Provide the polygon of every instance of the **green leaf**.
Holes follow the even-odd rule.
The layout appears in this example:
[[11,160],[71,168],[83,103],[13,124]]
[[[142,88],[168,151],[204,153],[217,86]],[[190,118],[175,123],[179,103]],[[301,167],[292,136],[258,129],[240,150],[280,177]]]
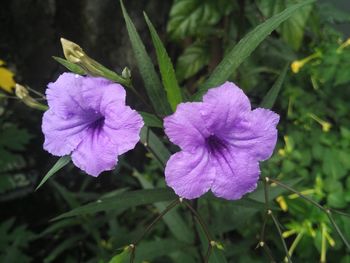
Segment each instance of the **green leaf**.
[[209,88],[217,86],[225,82],[230,76],[238,67],[256,48],[265,38],[283,22],[289,18],[293,14],[298,11],[303,7],[314,2],[316,0],[308,0],[294,5],[286,9],[280,13],[275,15],[258,26],[250,32],[233,47],[224,58],[216,68],[209,78],[200,88],[198,93],[196,94],[195,99],[199,100],[202,96]]
[[82,235],[77,235],[79,236],[74,236],[68,239],[66,239],[58,244],[54,248],[50,253],[49,256],[44,259],[44,263],[49,263],[53,261],[61,254],[70,249],[74,248],[78,241],[84,238],[84,236]]
[[120,253],[114,256],[108,263],[126,263],[130,261],[128,260],[130,257],[130,252],[128,248],[125,249]]
[[82,75],[86,74],[85,70],[83,69],[79,66],[75,64],[70,62],[65,59],[59,57],[53,56],[54,61],[55,60],[66,68],[70,71],[76,74]]
[[166,95],[159,78],[155,70],[152,62],[146,51],[145,47],[137,31],[126,10],[124,6],[122,1],[120,1],[124,18],[125,20],[128,33],[134,53],[138,66],[139,70],[144,82],[147,93],[156,112],[161,115],[166,115],[171,112],[170,107],[167,101]]
[[18,128],[16,125],[12,125],[4,126],[0,132],[0,145],[1,149],[3,147],[7,150],[11,150],[20,151],[25,150],[26,145],[30,140],[33,136],[29,134],[27,130]]
[[173,65],[164,46],[155,29],[148,17],[144,12],[144,16],[149,29],[156,52],[157,56],[158,63],[162,79],[163,85],[167,93],[168,101],[173,111],[175,111],[178,104],[182,102],[182,97],[180,88],[177,81]]
[[[298,50],[300,47],[303,39],[304,33],[304,29],[307,21],[312,10],[312,4],[302,9],[298,12],[292,15],[288,21],[285,21],[277,31],[281,33],[282,37],[294,50]],[[297,1],[293,0],[260,0],[258,3],[260,11],[266,16],[270,16],[279,13]]]
[[337,150],[333,149],[326,149],[324,153],[323,154],[323,161],[322,166],[324,174],[328,177],[335,179],[340,179],[347,175],[347,170],[345,166],[342,164],[340,159],[339,158],[339,153]]
[[146,126],[150,127],[163,128],[163,126],[162,122],[159,118],[154,115],[150,113],[144,112],[139,112],[139,113],[142,117]]
[[169,189],[155,189],[153,190],[140,190],[122,193],[116,196],[109,198],[98,200],[76,208],[70,211],[60,215],[54,218],[53,220],[57,220],[74,216],[79,216],[89,214],[93,214],[98,212],[107,211],[118,209],[124,209],[136,206],[154,203],[168,201],[178,197]]
[[62,157],[56,162],[56,163],[47,173],[42,180],[35,190],[37,190],[53,175],[58,171],[65,166],[70,162],[71,158],[71,157],[67,155]]
[[[169,229],[173,234],[179,241],[183,241],[188,243],[192,243],[193,237],[192,233],[190,230],[187,225],[179,214],[175,209],[172,209],[171,211],[164,215],[162,219],[169,228]],[[135,171],[134,176],[137,178],[144,189],[153,189],[154,187],[143,175]],[[166,209],[166,207],[170,204],[167,202],[160,202],[162,203],[158,203],[154,204],[158,211],[161,212]]]
[[268,92],[263,99],[262,103],[261,101],[260,107],[268,109],[271,109],[273,106],[281,89],[283,83],[287,72],[289,67],[289,63],[287,63],[280,74],[276,81]]
[[202,32],[208,30],[208,27],[214,25],[219,22],[222,17],[230,13],[232,9],[233,5],[232,1],[220,0],[176,0],[171,8],[167,28],[167,30],[171,38],[176,39],[182,39],[189,36],[193,36],[198,35]]
[[185,49],[183,53],[179,56],[176,65],[176,73],[179,80],[180,81],[187,79],[193,76],[200,70],[209,63],[210,59],[210,54],[208,44],[202,41],[197,41]]
[[170,156],[170,153],[161,140],[147,127],[143,127],[141,131],[141,141],[144,145],[146,143],[147,147],[150,148],[151,152],[160,163],[163,167],[164,167],[166,163]]
[[[137,247],[136,251],[135,262],[156,262],[155,258],[156,259],[162,256],[166,256],[174,252],[191,248],[193,248],[188,246],[188,244],[171,239],[159,239],[161,240],[151,241],[144,241],[140,243]],[[195,253],[193,249],[192,251],[190,252]],[[165,262],[163,261],[158,261],[161,262]]]

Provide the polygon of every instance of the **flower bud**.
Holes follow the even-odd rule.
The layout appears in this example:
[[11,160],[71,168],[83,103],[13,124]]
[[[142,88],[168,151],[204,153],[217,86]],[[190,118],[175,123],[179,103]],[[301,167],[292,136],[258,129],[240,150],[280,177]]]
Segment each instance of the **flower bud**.
[[79,63],[81,62],[83,57],[86,56],[85,52],[83,51],[81,47],[73,42],[63,38],[60,39],[62,46],[64,55],[68,61],[72,62],[73,63]]
[[33,108],[41,110],[47,110],[47,106],[44,105],[40,103],[30,96],[29,93],[28,89],[21,85],[17,83],[16,82],[15,89],[15,93],[18,98],[25,104],[30,107]]
[[127,67],[125,67],[122,72],[122,77],[126,79],[130,79],[131,77],[131,72],[129,68]]

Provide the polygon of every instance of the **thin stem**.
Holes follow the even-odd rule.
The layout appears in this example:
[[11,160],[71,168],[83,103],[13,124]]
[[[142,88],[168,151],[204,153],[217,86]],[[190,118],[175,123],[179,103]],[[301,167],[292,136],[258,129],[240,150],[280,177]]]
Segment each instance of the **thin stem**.
[[177,199],[172,202],[156,217],[147,227],[143,233],[136,242],[132,243],[136,246],[144,237],[153,227],[163,216],[180,203],[180,201],[181,200]]
[[269,210],[268,213],[271,217],[277,229],[282,242],[282,244],[284,248],[286,255],[287,258],[289,263],[292,263],[291,257],[290,257],[287,246],[284,239],[282,235],[282,233],[279,223],[277,219],[273,214],[271,210]]
[[341,232],[332,215],[330,210],[326,210],[328,211],[326,213],[330,221],[338,234],[342,240],[343,242],[346,246],[348,251],[350,252],[350,245],[346,238],[345,237]]
[[180,199],[176,199],[167,206],[151,223],[147,226],[145,230],[142,234],[135,242],[130,245],[131,251],[130,259],[130,263],[132,263],[134,262],[135,254],[136,247],[139,242],[144,238],[146,234],[150,232],[150,231],[159,220],[163,218],[163,216],[167,213],[172,209],[178,205],[181,201]]
[[334,213],[338,214],[343,216],[350,217],[350,214],[342,212],[343,211],[333,210],[335,209],[330,209],[331,212]]
[[276,261],[272,255],[272,253],[268,245],[266,244],[268,243],[264,243],[262,246],[265,252],[268,256],[271,262],[272,263],[276,263]]
[[207,226],[206,224],[198,213],[188,202],[184,201],[183,202],[187,208],[188,207],[192,213],[193,213],[197,220],[197,221],[201,226],[209,243],[214,240],[212,239]]
[[348,214],[335,210],[328,209],[318,203],[312,199],[304,195],[285,184],[277,180],[268,178],[270,181],[296,194],[305,200],[317,207],[327,215],[331,223],[340,237],[347,248],[349,252],[350,250],[350,245],[348,241],[345,237],[341,232],[332,215],[332,211],[341,215],[349,216]]
[[213,240],[206,224],[199,214],[188,202],[184,201],[185,206],[190,210],[195,217],[195,218],[200,225],[204,232],[208,242],[208,247],[204,261],[206,263],[210,262],[209,261],[210,256],[212,252],[213,246],[215,245],[215,241]]
[[266,177],[264,179],[264,190],[265,202],[266,210],[270,209],[269,208],[269,179],[270,178]]
[[211,242],[209,242],[206,254],[204,261],[206,263],[210,262],[209,261],[210,255],[211,255],[213,246],[212,246]]
[[[292,256],[294,252],[294,251],[302,238],[304,234],[304,233],[302,230],[296,237],[293,242],[289,249],[289,251],[288,251],[290,256]],[[285,261],[287,261],[287,258],[285,258]]]
[[35,94],[41,97],[42,99],[46,99],[44,94],[43,94],[40,92],[36,91],[36,90],[31,88],[28,86],[26,86],[26,88]]
[[266,209],[263,223],[260,236],[260,241],[257,247],[262,247],[269,258],[271,262],[276,262],[274,259],[270,249],[269,248],[265,240],[265,231],[269,213],[270,209],[269,211],[270,204],[269,206],[269,183],[268,185],[269,179],[270,178],[266,177],[263,179],[264,185],[264,189],[265,203],[265,207]]
[[322,206],[312,199],[302,194],[294,189],[283,183],[277,180],[269,178],[270,181],[292,192],[311,203],[320,209],[326,212],[327,209]]
[[325,226],[323,223],[321,226],[322,230],[322,234],[320,235],[322,235],[321,246],[321,256],[320,261],[321,263],[325,263],[326,261],[326,257],[327,245],[326,243]]
[[[194,242],[195,246],[197,249],[197,253],[198,253],[202,263],[203,262],[205,261],[205,260],[201,250],[200,242],[200,238],[197,226],[196,227],[195,217],[193,213],[191,213],[192,224],[195,232],[195,238]],[[195,199],[193,202],[193,206],[196,211],[197,211],[198,205],[198,199]]]

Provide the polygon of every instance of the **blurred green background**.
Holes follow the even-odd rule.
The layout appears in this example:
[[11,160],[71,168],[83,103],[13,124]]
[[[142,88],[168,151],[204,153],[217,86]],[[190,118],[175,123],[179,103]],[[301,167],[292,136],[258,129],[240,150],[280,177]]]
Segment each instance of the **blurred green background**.
[[[140,144],[134,151],[124,155],[116,171],[105,173],[97,178],[91,178],[72,166],[67,166],[35,193],[34,188],[57,159],[42,150],[43,137],[40,126],[42,113],[23,104],[13,93],[14,81],[28,86],[38,92],[44,93],[47,83],[54,80],[65,69],[50,57],[62,55],[59,38],[64,37],[78,43],[91,57],[119,73],[127,65],[131,70],[135,86],[146,96],[130,46],[119,3],[111,0],[39,1],[13,0],[2,2],[0,10],[0,196],[0,262],[108,262],[112,256],[142,233],[144,228],[166,204],[160,204],[128,209],[118,209],[93,216],[80,216],[49,222],[55,216],[91,201],[117,195],[126,190],[164,186],[164,177],[155,159]],[[230,78],[245,90],[255,108],[275,81],[284,66],[289,63],[287,74],[273,110],[280,114],[279,139],[273,158],[262,164],[262,174],[286,182],[305,195],[327,207],[350,213],[350,2],[346,0],[322,0],[295,14],[270,35]],[[225,55],[229,48],[260,23],[294,3],[302,1],[292,0],[210,0],[144,1],[128,0],[125,4],[151,56],[155,55],[142,11],[146,11],[159,33],[176,68],[176,74],[184,94],[189,98]],[[319,262],[350,263],[349,252],[323,212],[295,195],[273,185],[270,198],[280,223],[284,237],[295,262]],[[211,262],[269,262],[262,249],[255,249],[263,222],[263,207],[251,202],[227,202],[208,195],[194,203],[223,247],[220,256],[211,258]],[[141,244],[135,262],[201,262],[201,236],[194,236],[195,228],[190,214],[180,207],[171,217],[179,217],[184,224],[178,232],[168,220],[161,221]],[[272,223],[268,221],[266,239],[274,255],[282,262],[285,254],[277,232]],[[350,240],[350,218],[336,214],[335,219],[344,237]],[[138,110],[146,110],[133,94],[128,94],[128,103]],[[264,192],[260,188],[249,196],[250,200],[261,201]],[[155,130],[157,134],[162,135],[162,130]]]

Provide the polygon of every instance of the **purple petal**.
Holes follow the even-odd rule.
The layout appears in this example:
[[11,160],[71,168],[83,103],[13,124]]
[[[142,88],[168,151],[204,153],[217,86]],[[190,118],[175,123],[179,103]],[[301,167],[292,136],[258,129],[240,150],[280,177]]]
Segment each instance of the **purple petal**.
[[72,153],[72,160],[75,165],[84,171],[88,174],[96,177],[102,172],[108,170],[112,170],[117,163],[118,151],[118,146],[100,129],[89,128],[85,131],[86,133],[84,138],[78,146]]
[[110,107],[108,111],[106,111],[105,120],[103,128],[104,133],[118,146],[118,154],[122,154],[134,148],[140,138],[140,130],[144,124],[142,118],[138,113],[127,106],[119,106],[115,105],[114,107]]
[[82,95],[83,101],[84,106],[90,109],[93,109],[99,112],[100,114],[105,115],[110,107],[117,106],[125,106],[125,101],[126,93],[124,89],[120,84],[114,83],[106,79],[102,78],[90,77],[86,77],[83,81]]
[[204,148],[199,148],[193,153],[186,152],[182,151],[172,155],[167,163],[165,170],[165,177],[167,185],[173,188],[177,195],[184,198],[188,199],[192,199],[197,198],[207,192],[210,188],[214,179],[215,175],[215,167],[213,167],[209,161],[209,156],[207,152]]
[[261,161],[270,158],[272,154],[276,144],[278,131],[277,131],[276,127],[279,121],[279,115],[267,109],[257,108],[248,114],[244,120],[240,121],[232,131],[231,134],[229,134],[224,138],[235,147],[237,151],[244,151],[248,152],[254,156]]
[[191,151],[197,147],[204,144],[205,139],[209,134],[205,124],[205,121],[202,117],[200,112],[202,111],[202,103],[197,102],[195,103],[182,103],[178,105],[175,113],[165,118],[164,121],[165,132],[171,141],[175,144],[179,145],[182,149]]
[[54,82],[48,84],[48,88],[46,91],[46,96],[48,103],[50,109],[58,116],[65,118],[70,118],[74,114],[80,114],[85,111],[82,106],[82,102],[83,100],[81,94],[83,85],[83,81],[84,77],[71,73],[64,73]]
[[239,119],[251,110],[251,106],[249,100],[242,90],[233,83],[229,82],[225,82],[224,84],[216,88],[210,89],[203,98],[203,103],[205,106],[201,112],[205,119],[206,124],[209,130],[217,135],[223,134],[230,133],[232,129],[236,124]]
[[216,172],[215,179],[211,188],[214,195],[230,200],[236,200],[241,198],[245,194],[252,191],[256,188],[260,172],[259,167],[258,161],[254,158],[244,152],[238,152],[233,149],[226,148],[228,149],[222,151],[216,154],[212,161],[211,165],[216,168]]
[[87,126],[86,119],[79,115],[73,115],[70,119],[65,119],[58,116],[50,109],[44,113],[42,125],[42,130],[45,136],[44,149],[52,154],[57,156],[61,156],[69,154],[74,150],[81,141],[84,135],[84,130]]

